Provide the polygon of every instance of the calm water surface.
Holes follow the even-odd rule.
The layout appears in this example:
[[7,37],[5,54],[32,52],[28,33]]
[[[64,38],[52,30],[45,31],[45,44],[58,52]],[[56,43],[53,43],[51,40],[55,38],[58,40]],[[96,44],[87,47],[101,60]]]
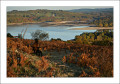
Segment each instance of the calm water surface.
[[56,38],[54,39],[60,38],[65,41],[69,40],[74,39],[76,35],[79,35],[83,33],[84,32],[94,32],[97,30],[68,30],[74,28],[79,28],[90,27],[88,26],[71,26],[73,27],[69,26],[53,26],[43,27],[38,24],[29,24],[25,25],[20,25],[8,26],[7,29],[7,33],[10,33],[14,36],[18,36],[16,35],[21,34],[22,30],[26,31],[25,30],[27,26],[27,31],[24,37],[26,39],[31,39],[32,37],[31,38],[31,33],[36,31],[37,30],[41,30],[48,33],[49,35],[49,40],[52,38]]

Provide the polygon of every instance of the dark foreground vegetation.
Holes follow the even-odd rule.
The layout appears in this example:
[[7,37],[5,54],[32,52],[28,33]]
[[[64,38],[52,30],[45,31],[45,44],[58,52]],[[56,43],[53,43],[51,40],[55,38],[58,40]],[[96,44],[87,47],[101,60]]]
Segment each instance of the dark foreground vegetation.
[[63,41],[59,39],[53,39],[50,41],[38,41],[39,46],[39,50],[42,51],[43,55],[44,56],[37,56],[34,52],[32,46],[32,45],[34,42],[34,40],[24,39],[17,38],[13,38],[10,34],[8,34],[7,41],[7,77],[113,77],[113,48],[112,44],[113,39],[112,38],[113,32],[104,31],[100,32],[96,31],[98,32],[92,33],[85,33],[79,36],[76,36],[74,41]]

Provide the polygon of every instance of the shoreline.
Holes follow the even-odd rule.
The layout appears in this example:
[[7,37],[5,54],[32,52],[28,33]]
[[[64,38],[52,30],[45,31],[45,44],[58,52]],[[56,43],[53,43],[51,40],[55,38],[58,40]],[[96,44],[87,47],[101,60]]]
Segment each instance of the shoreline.
[[13,23],[7,24],[7,26],[11,26],[20,25],[33,24],[39,24],[43,27],[52,26],[92,26],[92,27],[96,25],[92,24],[82,23],[77,24],[79,23],[70,23],[66,21],[62,21],[60,22],[34,22],[20,23]]
[[106,29],[113,29],[113,27],[87,27],[83,28],[73,28],[68,30],[93,30]]
[[81,28],[77,28],[67,29],[70,30],[93,30],[106,29],[113,29],[113,27],[97,27],[93,24],[81,24],[69,23],[66,21],[67,22],[63,21],[61,22],[34,22],[20,23],[15,23],[7,24],[7,26],[11,26],[20,25],[33,24],[38,24],[42,26],[42,27],[55,26],[90,26],[88,27]]
[[41,22],[29,22],[25,23],[11,23],[7,24],[7,26],[11,26],[18,25],[30,24],[34,24],[43,23]]

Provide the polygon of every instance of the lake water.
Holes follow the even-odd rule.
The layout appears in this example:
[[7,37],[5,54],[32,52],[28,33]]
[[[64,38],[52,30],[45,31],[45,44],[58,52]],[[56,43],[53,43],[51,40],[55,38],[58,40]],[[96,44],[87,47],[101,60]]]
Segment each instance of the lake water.
[[24,25],[21,25],[7,26],[7,33],[10,33],[14,36],[18,36],[16,35],[21,34],[21,33],[24,28],[24,32],[27,26],[27,30],[26,33],[24,37],[26,39],[31,39],[32,37],[31,38],[31,33],[36,31],[37,30],[41,30],[49,34],[49,40],[52,38],[56,38],[54,39],[60,38],[65,41],[69,40],[74,39],[76,35],[79,35],[83,33],[84,32],[94,32],[97,30],[68,30],[74,28],[79,28],[90,27],[88,26],[51,26],[43,27],[38,24],[28,24]]

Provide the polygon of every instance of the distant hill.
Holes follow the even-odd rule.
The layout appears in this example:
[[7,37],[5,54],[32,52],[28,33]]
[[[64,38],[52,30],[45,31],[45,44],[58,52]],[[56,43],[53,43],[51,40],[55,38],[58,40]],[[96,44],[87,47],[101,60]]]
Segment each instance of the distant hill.
[[76,13],[81,12],[85,13],[98,12],[113,12],[113,8],[98,8],[94,9],[78,9],[68,10],[66,11],[73,12],[78,12]]
[[[78,9],[63,11],[65,10],[42,10],[40,9],[36,10],[20,11],[15,10],[7,12],[7,24],[22,23],[31,23],[46,22],[54,22],[69,21],[75,21],[76,24],[76,21],[83,21],[87,24],[95,24],[97,26],[103,27],[102,26],[106,27],[110,26],[111,28],[113,25],[113,8],[102,8],[100,9]],[[79,24],[78,22],[77,24]]]

